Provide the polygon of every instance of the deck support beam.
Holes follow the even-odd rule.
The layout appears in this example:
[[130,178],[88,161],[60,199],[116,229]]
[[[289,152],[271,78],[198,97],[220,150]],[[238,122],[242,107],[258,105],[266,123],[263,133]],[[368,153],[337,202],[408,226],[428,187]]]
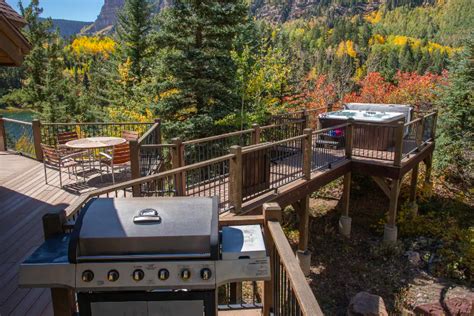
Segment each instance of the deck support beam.
[[350,193],[351,187],[351,172],[349,172],[344,175],[343,186],[342,205],[343,211],[342,209],[342,214],[339,221],[339,232],[344,236],[349,238],[351,231],[351,219],[349,216]]
[[409,202],[411,210],[415,216],[418,214],[418,207],[416,199],[416,194],[417,184],[419,169],[419,164],[416,164],[413,169],[411,174],[410,193],[409,198]]
[[430,197],[432,196],[432,192],[433,186],[431,180],[432,165],[432,161],[433,153],[432,153],[424,159],[424,161],[426,168],[424,182],[423,187],[423,191],[426,197]]
[[299,228],[298,226],[299,234],[299,240],[298,247],[296,255],[301,268],[306,277],[310,272],[311,255],[311,251],[308,250],[309,238],[309,208],[310,195],[307,195],[306,197],[292,204],[293,208],[295,209],[298,214],[299,218]]
[[385,182],[384,178],[376,176],[371,176],[371,177],[373,180],[379,187],[390,200],[390,188],[386,181]]
[[397,232],[396,219],[398,203],[398,198],[400,190],[400,186],[401,180],[399,179],[393,179],[392,181],[390,193],[390,200],[389,205],[388,218],[387,223],[384,228],[384,242],[389,243],[393,243],[397,241]]

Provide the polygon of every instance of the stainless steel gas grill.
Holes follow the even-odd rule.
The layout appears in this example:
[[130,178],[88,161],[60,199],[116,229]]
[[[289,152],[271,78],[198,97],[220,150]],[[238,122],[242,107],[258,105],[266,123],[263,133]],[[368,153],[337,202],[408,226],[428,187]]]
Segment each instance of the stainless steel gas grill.
[[218,226],[218,198],[128,198],[122,199],[98,198],[90,201],[80,213],[71,234],[59,234],[46,240],[20,267],[20,285],[24,287],[68,287],[76,290],[80,315],[216,315],[217,287],[225,283],[242,281],[265,280],[270,278],[269,258],[266,253],[261,227],[257,225],[226,227],[219,233]]

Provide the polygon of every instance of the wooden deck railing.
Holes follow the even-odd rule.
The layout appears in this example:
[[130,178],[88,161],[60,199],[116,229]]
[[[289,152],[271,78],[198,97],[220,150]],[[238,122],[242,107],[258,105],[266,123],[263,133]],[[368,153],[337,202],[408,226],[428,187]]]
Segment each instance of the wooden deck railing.
[[[243,147],[237,145],[231,146],[224,155],[189,165],[183,165],[183,143],[163,144],[145,144],[145,139],[158,137],[151,132],[144,135],[134,147],[139,148],[132,161],[132,168],[136,168],[136,162],[149,159],[150,151],[145,155],[148,150],[153,150],[151,156],[155,155],[155,160],[159,160],[160,151],[169,151],[171,157],[170,170],[143,176],[135,170],[135,179],[92,192],[85,200],[93,196],[124,196],[132,194],[136,196],[220,196],[220,211],[229,210],[238,214],[242,210],[242,203],[271,191],[275,192],[280,188],[299,179],[310,179],[312,172],[331,168],[340,161],[358,157],[392,161],[395,166],[400,166],[403,159],[415,151],[421,150],[426,143],[434,138],[434,125],[421,124],[429,120],[436,120],[436,114],[429,114],[408,124],[385,125],[373,124],[347,123],[315,131],[305,128],[304,134],[273,142],[266,142]],[[371,132],[379,133],[375,141],[367,143],[366,138]],[[79,209],[74,207],[67,212],[73,214]],[[414,143],[411,139],[412,130],[416,132]],[[206,138],[206,142],[220,138]],[[154,125],[156,131],[159,125]]]
[[123,130],[136,131],[141,135],[148,131],[155,122],[92,122],[70,123],[48,123],[40,122],[41,134],[41,141],[46,144],[55,145],[57,140],[58,133],[70,131],[76,131],[80,137],[105,136],[115,136],[120,137]]
[[4,151],[11,150],[32,158],[36,158],[42,156],[40,152],[40,148],[35,147],[36,141],[38,137],[37,133],[35,133],[38,121],[28,122],[7,118],[0,117],[0,151]]

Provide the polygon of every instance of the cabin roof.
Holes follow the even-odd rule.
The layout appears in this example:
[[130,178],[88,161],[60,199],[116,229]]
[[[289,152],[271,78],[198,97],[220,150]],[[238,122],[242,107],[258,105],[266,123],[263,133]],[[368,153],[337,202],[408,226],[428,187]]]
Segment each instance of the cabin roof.
[[25,55],[29,52],[31,47],[28,41],[19,29],[26,25],[26,21],[9,5],[4,0],[0,0],[0,65],[5,66],[20,66],[22,63]]

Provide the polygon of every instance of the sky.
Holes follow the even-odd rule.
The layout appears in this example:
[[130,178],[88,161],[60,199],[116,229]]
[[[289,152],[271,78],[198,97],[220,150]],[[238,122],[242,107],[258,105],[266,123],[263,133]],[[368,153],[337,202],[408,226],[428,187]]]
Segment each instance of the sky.
[[[43,9],[43,17],[50,17],[60,19],[83,21],[89,22],[94,21],[99,13],[104,1],[102,0],[40,0],[40,5]],[[9,4],[19,12],[18,0],[5,0]],[[28,5],[30,1],[28,0],[22,0],[24,6]]]

